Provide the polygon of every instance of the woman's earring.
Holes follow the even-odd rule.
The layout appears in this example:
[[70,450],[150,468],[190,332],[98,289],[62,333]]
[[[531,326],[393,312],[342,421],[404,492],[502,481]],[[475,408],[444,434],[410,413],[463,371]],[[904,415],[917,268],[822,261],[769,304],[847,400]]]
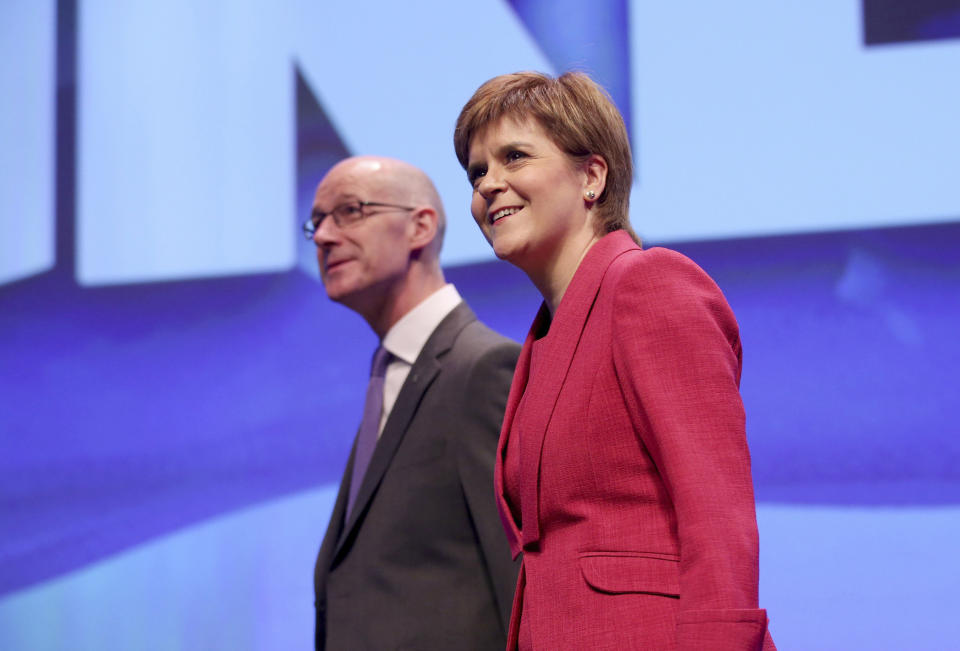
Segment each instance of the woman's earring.
[[593,190],[589,190],[586,192],[586,196],[588,200],[592,201],[595,199],[596,195],[594,191]]

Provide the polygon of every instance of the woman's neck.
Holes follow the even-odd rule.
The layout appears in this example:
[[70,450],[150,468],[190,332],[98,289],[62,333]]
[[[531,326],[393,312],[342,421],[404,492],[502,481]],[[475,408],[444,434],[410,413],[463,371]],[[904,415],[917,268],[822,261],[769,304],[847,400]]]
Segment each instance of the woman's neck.
[[562,243],[560,250],[550,257],[543,266],[535,269],[526,270],[528,275],[543,297],[550,311],[551,316],[555,315],[557,309],[580,264],[589,250],[600,238],[592,230],[584,232],[582,236],[568,238]]

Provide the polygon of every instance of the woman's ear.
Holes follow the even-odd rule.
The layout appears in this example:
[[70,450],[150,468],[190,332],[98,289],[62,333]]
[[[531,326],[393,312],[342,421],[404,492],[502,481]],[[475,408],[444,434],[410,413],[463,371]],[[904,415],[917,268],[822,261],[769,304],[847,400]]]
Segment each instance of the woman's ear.
[[585,174],[585,181],[583,190],[585,200],[592,203],[600,197],[605,189],[608,167],[604,158],[597,154],[592,154],[583,162],[583,170]]
[[429,246],[435,239],[438,233],[439,223],[439,218],[436,210],[429,206],[422,206],[414,210],[410,218],[409,241],[411,250],[421,250]]

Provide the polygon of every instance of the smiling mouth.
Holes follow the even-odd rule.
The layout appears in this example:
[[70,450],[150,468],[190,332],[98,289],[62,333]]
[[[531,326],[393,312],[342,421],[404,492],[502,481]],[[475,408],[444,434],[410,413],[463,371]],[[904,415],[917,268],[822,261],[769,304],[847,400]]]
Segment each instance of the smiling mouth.
[[520,211],[523,208],[515,207],[507,207],[499,210],[495,212],[490,215],[490,223],[492,224],[506,217],[514,214]]

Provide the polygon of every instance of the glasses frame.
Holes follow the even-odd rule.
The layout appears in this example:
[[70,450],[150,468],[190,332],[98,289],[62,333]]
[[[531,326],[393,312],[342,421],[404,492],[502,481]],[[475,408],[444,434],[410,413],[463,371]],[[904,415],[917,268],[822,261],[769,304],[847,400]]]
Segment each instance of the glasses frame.
[[[330,212],[313,212],[309,218],[302,225],[304,235],[307,240],[313,240],[316,231],[324,220],[329,216],[333,218],[334,222],[338,228],[347,228],[365,219],[370,216],[364,208],[383,208],[412,211],[417,208],[402,205],[380,202],[352,200],[337,205]],[[349,206],[359,206],[359,214],[355,217],[345,217],[341,210]]]

